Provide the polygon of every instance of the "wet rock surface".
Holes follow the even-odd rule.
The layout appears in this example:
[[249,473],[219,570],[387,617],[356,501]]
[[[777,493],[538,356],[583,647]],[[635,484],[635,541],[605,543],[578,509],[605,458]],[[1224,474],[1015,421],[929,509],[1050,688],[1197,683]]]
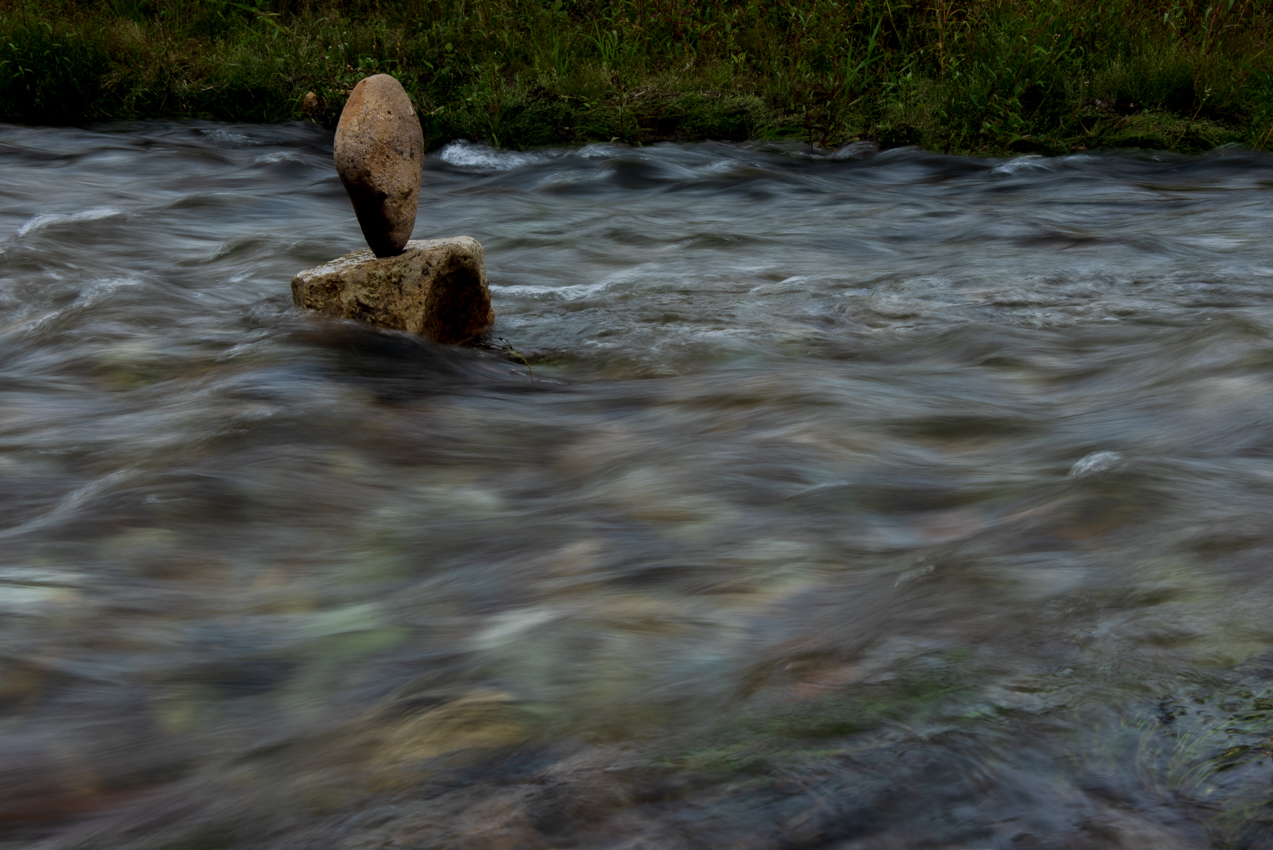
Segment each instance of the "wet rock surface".
[[354,88],[340,118],[335,139],[334,160],[341,180],[353,204],[358,221],[369,246],[377,257],[393,256],[401,252],[409,239],[415,224],[424,153],[423,136],[415,111],[404,89],[393,76],[378,74],[361,80]]
[[455,344],[470,341],[492,325],[494,319],[481,244],[467,236],[448,239],[410,241],[402,254],[377,259],[367,250],[354,252],[322,266],[298,273],[292,280],[293,302],[298,306],[383,327],[415,333],[435,342]]

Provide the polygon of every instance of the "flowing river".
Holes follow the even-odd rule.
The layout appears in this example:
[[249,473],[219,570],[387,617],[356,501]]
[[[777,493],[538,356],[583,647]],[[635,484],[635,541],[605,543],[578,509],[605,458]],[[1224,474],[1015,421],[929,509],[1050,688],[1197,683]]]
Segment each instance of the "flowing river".
[[1127,153],[984,160],[857,146],[815,153],[798,144],[615,146],[516,154],[456,141],[427,158],[415,238],[469,235],[484,243],[497,321],[488,348],[449,348],[296,310],[290,276],[363,245],[331,160],[332,135],[315,127],[145,123],[85,129],[0,129],[0,850],[738,849],[1159,850],[1273,847],[1273,155],[1228,150],[1197,158]]

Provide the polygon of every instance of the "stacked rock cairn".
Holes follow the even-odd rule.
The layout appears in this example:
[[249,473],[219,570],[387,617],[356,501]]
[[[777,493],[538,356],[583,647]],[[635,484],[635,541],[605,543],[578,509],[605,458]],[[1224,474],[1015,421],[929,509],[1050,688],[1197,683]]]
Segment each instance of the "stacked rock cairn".
[[315,268],[297,273],[290,284],[296,306],[416,334],[441,343],[463,343],[474,339],[490,327],[494,319],[484,265],[483,247],[470,237],[410,241],[416,218],[424,155],[423,133],[409,98],[395,77],[379,74],[361,80],[352,91],[340,117],[335,139],[335,167],[349,196],[369,250],[359,250]]

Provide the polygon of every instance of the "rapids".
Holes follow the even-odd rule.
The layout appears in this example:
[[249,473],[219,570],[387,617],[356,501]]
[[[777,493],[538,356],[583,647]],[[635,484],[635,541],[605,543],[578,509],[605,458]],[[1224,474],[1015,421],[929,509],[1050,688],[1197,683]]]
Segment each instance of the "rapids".
[[296,311],[287,289],[291,275],[363,244],[331,160],[331,135],[314,127],[147,123],[82,129],[0,128],[0,849],[53,850],[711,848],[1269,848],[1273,818],[1273,156],[1234,150],[1195,158],[1131,153],[983,160],[855,145],[834,152],[762,143],[504,152],[458,141],[427,157],[415,238],[469,234],[484,243],[497,321],[488,348],[454,349]]

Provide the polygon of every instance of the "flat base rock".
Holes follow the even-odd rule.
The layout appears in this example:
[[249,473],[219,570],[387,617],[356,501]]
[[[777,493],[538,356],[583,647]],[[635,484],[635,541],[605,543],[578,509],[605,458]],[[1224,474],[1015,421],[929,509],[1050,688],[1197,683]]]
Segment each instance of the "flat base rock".
[[345,318],[357,319],[382,327],[410,332],[440,343],[463,343],[476,337],[491,326],[494,320],[484,265],[484,252],[481,244],[469,237],[409,241],[402,254],[378,259],[367,248],[294,275],[291,284],[293,301],[297,306]]

